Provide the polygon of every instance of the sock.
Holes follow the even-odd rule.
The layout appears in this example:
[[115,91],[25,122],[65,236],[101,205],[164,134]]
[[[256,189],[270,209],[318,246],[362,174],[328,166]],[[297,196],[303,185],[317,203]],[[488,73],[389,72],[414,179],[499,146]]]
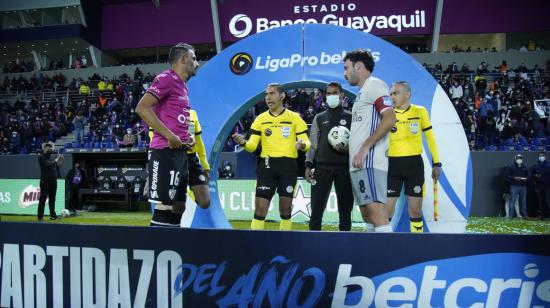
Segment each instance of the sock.
[[254,215],[254,217],[251,223],[251,229],[254,230],[263,230],[265,225],[265,217],[257,216],[259,215]]
[[422,216],[418,218],[410,218],[410,232],[413,233],[423,233],[423,223]]
[[279,230],[292,230],[292,226],[291,215],[281,215],[281,219],[280,223]]
[[374,232],[375,230],[375,228],[373,224],[369,223],[365,223],[366,231],[367,232]]
[[392,228],[390,224],[386,225],[377,227],[374,228],[375,232],[380,233],[378,232],[383,232],[388,233],[393,232]]

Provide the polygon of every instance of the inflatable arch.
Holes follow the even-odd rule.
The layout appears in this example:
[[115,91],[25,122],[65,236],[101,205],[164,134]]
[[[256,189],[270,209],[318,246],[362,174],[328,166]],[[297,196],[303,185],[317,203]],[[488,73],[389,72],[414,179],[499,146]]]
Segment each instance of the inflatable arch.
[[[395,81],[406,80],[411,84],[413,103],[425,106],[430,114],[443,165],[443,173],[439,182],[439,220],[435,223],[433,213],[433,184],[431,180],[431,158],[426,153],[427,147],[425,143],[423,157],[425,165],[427,193],[423,204],[425,228],[431,232],[463,232],[470,209],[472,178],[470,156],[466,137],[460,121],[447,95],[434,78],[413,58],[393,45],[370,34],[338,26],[315,24],[301,24],[274,29],[251,36],[232,45],[206,63],[189,83],[191,104],[198,114],[201,121],[204,141],[212,168],[212,178],[209,184],[212,202],[210,208],[205,210],[198,208],[192,201],[188,201],[187,209],[182,220],[182,226],[196,228],[231,228],[221,207],[217,186],[217,168],[219,164],[219,155],[227,138],[235,123],[253,104],[262,99],[266,85],[273,82],[282,83],[286,88],[323,86],[332,81],[339,81],[348,92],[357,93],[358,88],[349,86],[343,77],[343,58],[346,51],[362,48],[371,50],[376,62],[373,74],[390,84]],[[392,224],[397,231],[408,231],[408,212],[401,210],[405,204],[404,198],[400,198]]]

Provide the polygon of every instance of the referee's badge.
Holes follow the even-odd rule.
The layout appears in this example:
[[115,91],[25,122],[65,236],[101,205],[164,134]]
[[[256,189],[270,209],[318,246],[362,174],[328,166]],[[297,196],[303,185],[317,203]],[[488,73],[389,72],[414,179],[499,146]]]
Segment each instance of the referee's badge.
[[288,138],[290,135],[291,128],[287,126],[282,126],[284,127],[281,127],[282,136],[285,138]]
[[417,134],[419,129],[419,124],[415,122],[411,122],[413,123],[410,123],[410,130],[412,134]]
[[267,128],[264,133],[265,133],[265,135],[269,137],[270,135],[271,137],[272,131],[268,128]]

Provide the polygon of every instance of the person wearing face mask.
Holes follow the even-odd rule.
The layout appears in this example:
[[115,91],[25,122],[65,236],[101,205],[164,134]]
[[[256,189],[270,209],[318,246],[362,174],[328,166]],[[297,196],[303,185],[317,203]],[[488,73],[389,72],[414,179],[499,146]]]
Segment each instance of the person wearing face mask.
[[47,198],[49,201],[50,219],[53,220],[58,219],[55,210],[55,203],[57,187],[58,168],[64,161],[64,157],[60,154],[54,159],[52,159],[53,147],[53,143],[44,143],[42,146],[42,153],[38,158],[41,173],[40,178],[40,195],[38,207],[37,217],[39,221],[43,221],[45,203]]
[[531,168],[531,172],[534,185],[535,191],[537,195],[539,211],[539,218],[542,220],[549,217],[550,201],[550,164],[546,161],[546,157],[545,152],[540,152],[538,156],[538,162]]
[[311,207],[312,211],[309,223],[309,230],[321,230],[323,213],[326,207],[331,188],[334,182],[336,192],[339,217],[339,231],[351,231],[351,214],[353,206],[353,194],[349,170],[349,152],[338,152],[328,143],[328,134],[333,127],[344,126],[350,129],[351,123],[351,113],[340,106],[344,96],[342,86],[336,82],[332,82],[327,85],[326,94],[326,103],[329,109],[316,115],[313,120],[310,132],[310,138],[311,146],[310,150],[306,155],[305,179],[312,184],[311,189]]
[[508,218],[513,219],[515,215],[515,209],[514,205],[518,196],[519,198],[520,211],[522,217],[527,217],[526,197],[527,193],[527,182],[530,176],[529,170],[523,163],[523,158],[521,154],[515,154],[515,161],[512,165],[508,166],[506,173],[506,180],[509,185],[509,193],[510,193],[508,205],[509,209],[509,214]]

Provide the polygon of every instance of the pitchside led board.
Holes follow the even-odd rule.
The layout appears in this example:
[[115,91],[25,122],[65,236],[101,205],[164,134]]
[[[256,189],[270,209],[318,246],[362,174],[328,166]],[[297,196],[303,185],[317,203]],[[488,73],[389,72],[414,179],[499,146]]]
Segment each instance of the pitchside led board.
[[[40,187],[38,179],[0,179],[0,214],[34,215],[36,215],[40,194]],[[56,212],[59,213],[65,208],[65,180],[57,180],[57,188],[55,208]],[[49,215],[48,199],[45,208],[45,215]]]
[[[202,125],[204,142],[209,154],[210,166],[218,166],[220,152],[233,126],[250,107],[262,98],[267,84],[274,82],[282,84],[287,88],[302,87],[316,87],[323,88],[331,81],[340,82],[348,92],[357,93],[358,88],[349,86],[343,76],[343,58],[346,52],[360,48],[370,49],[376,62],[373,74],[389,84],[404,79],[412,85],[412,102],[426,107],[430,115],[443,165],[443,171],[439,183],[439,220],[435,223],[433,212],[433,184],[431,180],[431,158],[425,144],[423,157],[425,165],[426,191],[423,207],[426,222],[425,229],[431,232],[463,232],[470,209],[470,199],[472,184],[471,162],[466,138],[460,121],[449,99],[433,77],[414,59],[393,45],[370,34],[338,26],[313,24],[302,24],[273,29],[247,38],[232,45],[204,65],[189,82],[191,105],[198,113]],[[212,203],[209,209],[203,210],[190,203],[182,222],[182,226],[230,228],[219,201],[216,174],[214,172],[210,185]],[[408,213],[403,208],[405,202],[402,197],[397,212],[402,216],[392,219],[396,231],[408,231]]]

